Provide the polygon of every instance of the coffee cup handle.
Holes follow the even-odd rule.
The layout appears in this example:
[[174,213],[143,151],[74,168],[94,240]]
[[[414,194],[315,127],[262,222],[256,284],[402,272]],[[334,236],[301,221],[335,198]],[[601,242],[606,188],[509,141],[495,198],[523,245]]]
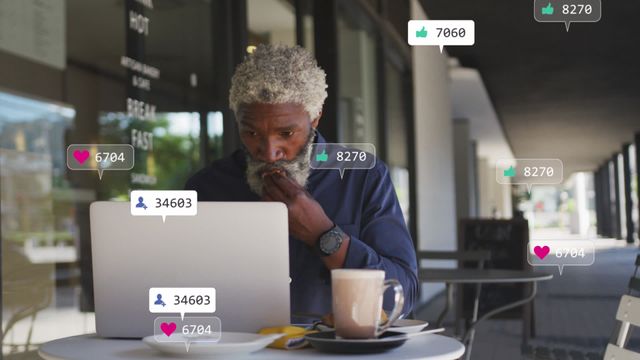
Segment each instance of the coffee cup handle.
[[377,329],[376,327],[375,337],[380,336],[384,332],[401,316],[404,305],[404,297],[403,288],[401,284],[398,280],[394,279],[389,279],[384,281],[383,292],[388,288],[392,286],[395,293],[394,300],[394,305],[393,309],[391,313],[386,321],[378,325]]

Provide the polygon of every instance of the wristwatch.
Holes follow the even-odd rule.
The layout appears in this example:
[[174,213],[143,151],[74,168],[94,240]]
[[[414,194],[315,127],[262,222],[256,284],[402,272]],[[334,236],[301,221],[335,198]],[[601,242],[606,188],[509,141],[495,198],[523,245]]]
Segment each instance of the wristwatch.
[[336,224],[330,230],[321,235],[315,245],[316,250],[321,257],[328,256],[333,254],[339,250],[342,243],[346,234]]

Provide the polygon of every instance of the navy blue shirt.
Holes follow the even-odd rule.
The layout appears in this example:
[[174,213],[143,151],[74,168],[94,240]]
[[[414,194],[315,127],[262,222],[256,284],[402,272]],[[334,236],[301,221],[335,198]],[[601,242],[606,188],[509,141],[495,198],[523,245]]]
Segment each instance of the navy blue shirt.
[[[389,171],[385,164],[377,159],[375,167],[367,170],[346,170],[341,180],[338,170],[311,170],[306,189],[322,207],[329,218],[351,237],[343,268],[364,268],[384,270],[388,279],[398,279],[403,286],[405,298],[404,314],[410,312],[416,299],[418,291],[417,266],[415,250],[390,178]],[[332,308],[330,273],[317,253],[301,241],[289,236],[291,291],[291,315],[304,313],[321,314],[330,313]],[[188,180],[185,189],[198,191],[198,201],[261,201],[260,197],[249,189],[245,178],[246,161],[244,151],[238,150],[228,157],[215,161],[209,166],[201,170]],[[393,290],[385,292],[384,309],[388,312],[393,308]],[[315,142],[325,143],[319,133]]]

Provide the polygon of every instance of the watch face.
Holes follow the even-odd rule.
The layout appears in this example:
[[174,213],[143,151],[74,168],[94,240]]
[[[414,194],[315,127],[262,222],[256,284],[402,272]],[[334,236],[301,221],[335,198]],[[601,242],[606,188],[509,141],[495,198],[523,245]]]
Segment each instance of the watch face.
[[331,234],[326,234],[329,236],[324,237],[321,242],[321,249],[324,253],[331,254],[336,250],[339,245],[339,241],[340,239],[339,235],[338,235],[334,233],[329,233]]
[[325,255],[330,255],[336,252],[339,248],[342,242],[342,235],[340,230],[334,229],[327,233],[320,239],[319,244],[320,249]]

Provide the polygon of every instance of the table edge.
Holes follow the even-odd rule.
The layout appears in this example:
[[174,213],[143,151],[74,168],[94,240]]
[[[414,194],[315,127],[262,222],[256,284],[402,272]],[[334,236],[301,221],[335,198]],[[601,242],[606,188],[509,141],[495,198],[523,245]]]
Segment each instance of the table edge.
[[[48,341],[40,345],[38,349],[38,355],[45,360],[68,360],[68,359],[59,357],[45,352],[43,348],[48,344],[60,341],[68,340],[74,338],[88,338],[96,335],[96,333],[89,334],[84,334],[65,337]],[[467,349],[465,345],[459,340],[453,337],[439,334],[431,334],[428,336],[436,337],[456,342],[460,347],[451,353],[440,355],[432,359],[457,359],[464,355]],[[262,349],[270,352],[285,351],[285,350],[266,348]],[[104,340],[134,340],[132,339],[103,338],[101,338]],[[411,340],[420,340],[417,338],[408,340]],[[309,352],[314,349],[308,348]],[[142,338],[138,341],[142,343]]]

